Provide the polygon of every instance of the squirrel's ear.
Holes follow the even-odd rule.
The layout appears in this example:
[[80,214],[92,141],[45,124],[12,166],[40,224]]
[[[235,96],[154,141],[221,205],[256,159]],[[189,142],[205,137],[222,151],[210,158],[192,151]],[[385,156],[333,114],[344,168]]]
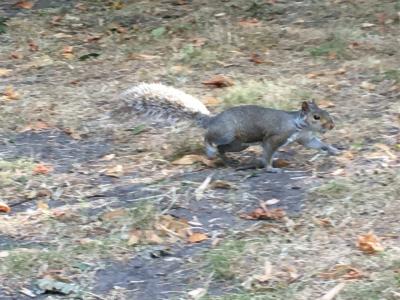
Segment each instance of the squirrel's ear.
[[301,108],[303,112],[308,112],[310,110],[309,105],[310,104],[306,101],[303,101],[302,104]]

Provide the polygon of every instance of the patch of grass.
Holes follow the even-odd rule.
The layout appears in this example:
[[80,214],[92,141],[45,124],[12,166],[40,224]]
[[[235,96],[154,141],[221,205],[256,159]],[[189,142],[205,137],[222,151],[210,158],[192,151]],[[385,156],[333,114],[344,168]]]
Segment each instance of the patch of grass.
[[198,65],[207,65],[213,63],[217,60],[218,56],[217,52],[209,49],[197,47],[191,44],[186,44],[188,45],[183,46],[179,52],[176,56],[176,60],[177,60],[182,63],[188,64],[193,66]]
[[332,37],[318,46],[310,49],[309,50],[310,55],[316,58],[317,57],[328,57],[343,58],[347,58],[348,56],[347,44],[346,40],[336,35]]
[[211,250],[205,255],[205,259],[207,263],[207,271],[213,274],[215,279],[229,280],[234,278],[237,272],[236,268],[236,264],[241,258],[241,254],[244,252],[246,243],[241,240],[232,240],[234,239],[223,242],[225,243],[216,248]]
[[332,180],[315,189],[310,193],[310,197],[314,198],[315,197],[329,199],[337,199],[345,197],[351,190],[351,183],[347,181],[343,180]]
[[7,18],[1,17],[0,18],[0,34],[1,34],[5,33],[7,28],[7,23],[6,25]]
[[17,184],[18,185],[27,181],[28,176],[31,175],[32,170],[35,164],[33,161],[26,159],[20,159],[16,160],[8,161],[4,160],[0,160],[0,187],[4,188],[13,184]]
[[248,104],[255,104],[278,109],[297,109],[298,101],[296,100],[290,100],[292,93],[293,95],[294,87],[272,82],[256,81],[252,80],[247,82],[237,84],[225,90],[224,94],[221,98],[223,99],[225,106],[229,107]]
[[385,80],[391,80],[398,84],[399,82],[400,84],[400,69],[388,69],[390,70],[386,70],[381,73],[377,75],[373,78],[373,81],[378,82]]

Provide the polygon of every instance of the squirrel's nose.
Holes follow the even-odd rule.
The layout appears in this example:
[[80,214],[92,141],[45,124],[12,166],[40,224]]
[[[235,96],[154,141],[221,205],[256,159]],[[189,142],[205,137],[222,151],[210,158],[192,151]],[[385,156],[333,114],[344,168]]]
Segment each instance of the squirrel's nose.
[[328,122],[330,123],[325,123],[323,127],[329,130],[332,130],[334,127],[334,123],[332,122]]

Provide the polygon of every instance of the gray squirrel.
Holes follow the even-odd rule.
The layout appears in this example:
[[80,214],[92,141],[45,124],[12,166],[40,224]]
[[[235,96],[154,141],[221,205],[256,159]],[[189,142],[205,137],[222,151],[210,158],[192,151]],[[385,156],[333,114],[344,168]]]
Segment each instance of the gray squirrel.
[[239,152],[247,148],[253,143],[261,143],[263,148],[263,156],[253,167],[265,167],[268,172],[280,172],[281,169],[272,167],[273,154],[281,147],[296,141],[306,147],[325,151],[334,156],[341,152],[334,147],[323,142],[315,136],[315,133],[324,133],[334,128],[334,123],[328,112],[318,107],[314,101],[303,101],[299,111],[285,111],[254,105],[243,105],[230,108],[214,116],[213,117],[204,104],[197,99],[173,87],[157,83],[142,83],[123,92],[120,96],[125,111],[132,111],[148,120],[175,121],[185,119],[192,120],[202,127],[206,129],[204,137],[206,155],[211,159],[219,156],[226,164],[230,165],[230,161],[226,156],[226,152]]

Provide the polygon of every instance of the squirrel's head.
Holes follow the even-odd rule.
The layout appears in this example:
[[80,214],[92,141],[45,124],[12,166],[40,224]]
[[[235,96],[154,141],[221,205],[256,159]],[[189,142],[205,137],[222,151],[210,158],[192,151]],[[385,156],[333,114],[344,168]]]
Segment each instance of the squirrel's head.
[[328,112],[318,107],[318,106],[313,99],[311,102],[304,101],[301,107],[301,111],[304,117],[306,122],[309,126],[311,130],[318,132],[323,133],[334,128],[334,123],[331,117]]

